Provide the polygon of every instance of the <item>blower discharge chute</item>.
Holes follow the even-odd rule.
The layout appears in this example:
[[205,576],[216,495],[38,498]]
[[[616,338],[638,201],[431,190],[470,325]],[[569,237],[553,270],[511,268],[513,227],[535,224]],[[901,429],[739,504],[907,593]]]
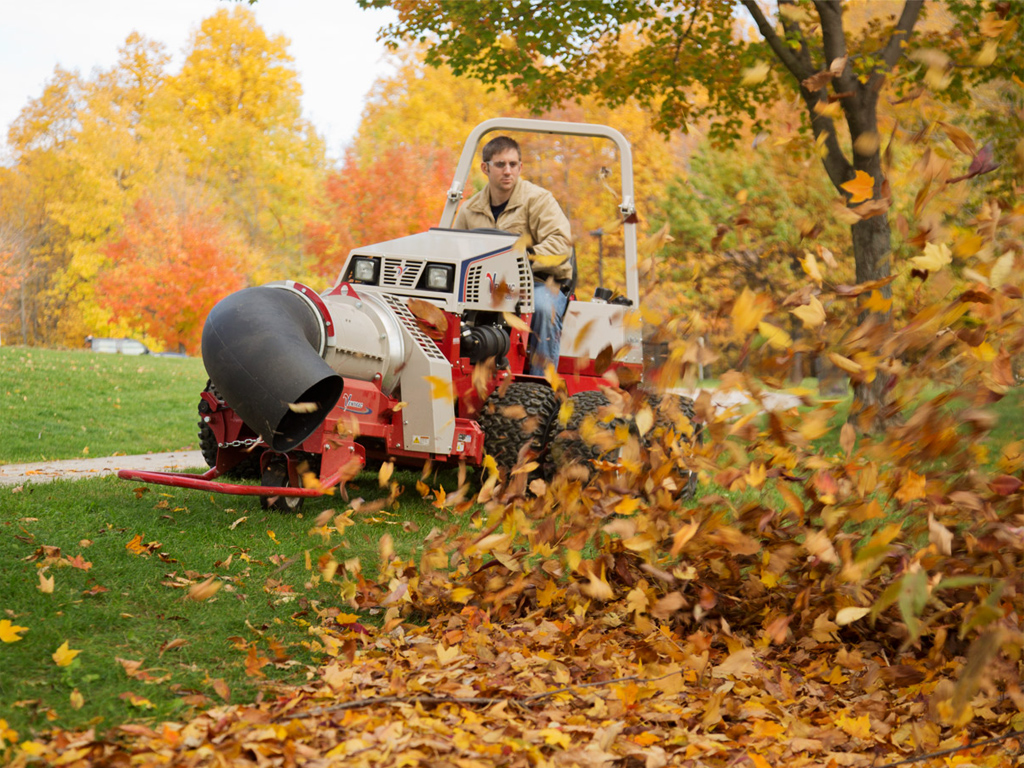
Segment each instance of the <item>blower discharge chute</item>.
[[[203,331],[202,354],[210,381],[199,402],[200,444],[210,470],[202,475],[121,470],[121,478],[224,493],[259,496],[264,507],[296,510],[304,497],[316,496],[356,475],[369,461],[482,463],[489,453],[506,473],[525,455],[551,452],[557,462],[584,460],[597,454],[577,434],[581,421],[609,402],[601,390],[609,366],[624,381],[642,381],[643,351],[637,309],[639,293],[630,147],[620,132],[605,126],[522,119],[495,119],[480,124],[467,138],[438,228],[351,251],[335,286],[320,294],[299,283],[284,281],[238,291],[219,302],[210,313]],[[620,157],[626,294],[610,301],[602,285],[593,301],[570,300],[563,323],[558,371],[574,404],[566,430],[556,423],[560,401],[545,379],[526,375],[530,325],[535,287],[528,255],[517,244],[518,236],[505,232],[450,229],[481,137],[498,130],[600,137],[614,141]],[[220,477],[259,478],[259,486],[222,482]],[[676,396],[677,409],[692,419],[692,401]]]

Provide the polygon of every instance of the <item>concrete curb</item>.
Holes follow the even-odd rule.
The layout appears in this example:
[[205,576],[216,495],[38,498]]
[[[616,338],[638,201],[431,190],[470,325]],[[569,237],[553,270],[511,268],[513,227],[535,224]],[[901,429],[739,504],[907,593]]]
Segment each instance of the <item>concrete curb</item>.
[[173,452],[126,456],[103,457],[46,462],[0,465],[0,486],[27,483],[44,483],[59,479],[76,479],[105,476],[115,474],[121,469],[160,471],[177,471],[195,468],[208,468],[200,451],[178,451]]

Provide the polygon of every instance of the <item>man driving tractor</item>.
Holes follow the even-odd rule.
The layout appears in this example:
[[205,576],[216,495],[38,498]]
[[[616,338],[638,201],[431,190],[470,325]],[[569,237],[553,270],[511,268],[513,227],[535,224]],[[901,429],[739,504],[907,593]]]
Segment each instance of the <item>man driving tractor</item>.
[[[527,250],[531,260],[535,284],[534,299],[535,309],[531,325],[532,342],[528,374],[542,376],[548,362],[558,366],[562,322],[568,303],[573,273],[571,225],[552,194],[543,188],[520,177],[523,165],[519,144],[508,136],[498,136],[486,143],[482,150],[481,171],[487,176],[488,184],[460,207],[454,223],[454,229],[480,229],[495,228],[528,237]],[[562,256],[562,260],[547,258],[540,262],[536,260],[537,256]]]

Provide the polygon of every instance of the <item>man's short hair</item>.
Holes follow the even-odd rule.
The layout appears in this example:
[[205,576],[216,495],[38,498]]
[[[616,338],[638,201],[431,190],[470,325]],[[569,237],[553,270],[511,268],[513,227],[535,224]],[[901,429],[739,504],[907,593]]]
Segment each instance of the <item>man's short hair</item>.
[[499,154],[514,148],[521,161],[522,155],[519,144],[513,139],[507,136],[497,136],[486,143],[482,150],[482,161],[488,163],[495,154]]

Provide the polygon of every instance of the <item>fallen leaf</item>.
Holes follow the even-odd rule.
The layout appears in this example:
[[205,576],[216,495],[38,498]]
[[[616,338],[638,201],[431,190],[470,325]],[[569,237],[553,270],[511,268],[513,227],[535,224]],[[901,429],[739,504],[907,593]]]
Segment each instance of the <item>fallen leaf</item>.
[[64,641],[52,655],[54,662],[61,667],[66,667],[70,665],[81,652],[81,650],[70,649],[68,641]]

